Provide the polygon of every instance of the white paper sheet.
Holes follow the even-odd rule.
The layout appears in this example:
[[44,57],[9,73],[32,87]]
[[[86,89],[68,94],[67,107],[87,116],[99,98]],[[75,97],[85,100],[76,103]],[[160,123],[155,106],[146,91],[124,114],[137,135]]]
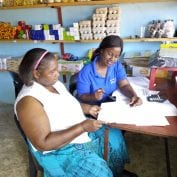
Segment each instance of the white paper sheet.
[[152,94],[152,91],[148,90],[149,80],[143,77],[135,77],[128,80],[130,81],[132,86],[135,90],[138,95],[142,98],[143,102],[143,104],[139,106],[134,107],[130,107],[128,103],[129,100],[118,91],[114,91],[113,95],[117,97],[116,102],[104,103],[102,103],[101,108],[101,110],[98,116],[98,119],[111,123],[130,124],[149,126],[161,126],[170,125],[165,117],[166,116],[177,116],[177,111],[176,107],[167,100],[163,103],[153,102],[148,102],[146,98],[147,94]]

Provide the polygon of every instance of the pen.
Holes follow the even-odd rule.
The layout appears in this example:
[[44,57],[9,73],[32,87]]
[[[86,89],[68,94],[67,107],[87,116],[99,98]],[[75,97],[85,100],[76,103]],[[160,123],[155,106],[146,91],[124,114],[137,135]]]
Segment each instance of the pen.
[[106,93],[102,88],[97,89],[101,91],[102,91],[104,95],[106,95],[110,100],[115,101],[116,101],[116,96],[111,96],[111,95]]

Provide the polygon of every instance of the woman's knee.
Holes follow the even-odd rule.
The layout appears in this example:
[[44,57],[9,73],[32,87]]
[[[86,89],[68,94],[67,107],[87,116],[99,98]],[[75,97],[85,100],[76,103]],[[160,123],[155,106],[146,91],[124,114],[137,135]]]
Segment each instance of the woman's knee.
[[106,161],[103,160],[103,159],[96,155],[93,154],[88,157],[86,157],[78,163],[77,167],[71,171],[73,176],[82,177],[88,176],[91,177],[113,177],[112,171],[111,170],[108,166]]

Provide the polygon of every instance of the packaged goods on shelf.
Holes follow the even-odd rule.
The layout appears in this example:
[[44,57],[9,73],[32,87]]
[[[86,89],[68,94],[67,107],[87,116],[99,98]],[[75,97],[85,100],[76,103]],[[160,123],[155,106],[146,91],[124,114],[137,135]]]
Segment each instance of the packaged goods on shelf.
[[93,20],[96,21],[105,21],[107,17],[107,14],[93,14],[92,17]]
[[132,70],[132,76],[149,76],[150,72],[150,68],[148,66],[149,57],[133,57],[135,58],[125,59],[123,60],[125,61],[127,65],[129,65]]
[[54,3],[54,0],[47,0],[48,3]]
[[105,27],[105,20],[100,20],[102,21],[93,21],[92,24],[93,28],[98,27]]
[[15,30],[13,26],[9,23],[5,22],[0,22],[0,39],[13,39],[14,37]]
[[35,4],[35,1],[33,0],[23,0],[23,5],[31,5]]
[[79,26],[80,38],[83,40],[92,40],[93,38],[91,24],[91,20],[84,20],[79,22]]
[[66,73],[76,73],[80,71],[82,69],[83,65],[83,60],[75,61],[68,61],[60,59],[58,61],[59,72]]
[[83,20],[79,22],[79,28],[84,28],[91,27],[91,20]]
[[148,77],[150,73],[150,69],[147,67],[140,66],[136,66],[132,65],[132,76],[147,76]]
[[32,26],[25,23],[25,21],[18,21],[18,26],[15,27],[15,33],[14,38],[17,39],[29,39],[30,37],[29,38],[29,33],[32,28]]
[[12,58],[10,57],[12,56],[0,56],[0,70],[7,70],[7,60]]
[[161,57],[172,58],[176,58],[177,60],[177,48],[161,48],[159,52],[159,56]]
[[120,10],[118,6],[114,6],[116,7],[112,7],[108,8],[108,18],[106,22],[106,34],[109,35],[120,35]]
[[119,34],[120,29],[117,27],[107,27],[106,30],[107,34],[113,33],[111,34]]
[[81,2],[88,1],[92,1],[90,0],[77,0],[76,1]]
[[0,7],[3,7],[3,0],[0,0]]
[[148,63],[151,55],[152,53],[152,51],[142,51],[138,52],[128,52],[124,53],[124,58],[123,60],[129,68],[131,68],[132,71],[131,72],[133,76],[149,76],[150,72],[150,68],[148,67]]
[[113,6],[115,7],[109,7],[108,9],[108,13],[111,14],[119,14],[120,12],[120,8],[117,6]]
[[104,38],[105,36],[106,38],[106,33],[95,33],[97,34],[93,34],[95,40],[100,40]]
[[14,71],[14,72],[18,72],[18,68],[22,60],[22,57],[17,57],[13,58],[15,57],[12,58],[7,60],[7,70]]
[[[13,71],[18,73],[18,69],[21,62],[23,58],[23,56],[16,57],[8,56],[0,56],[0,70],[4,70]],[[53,53],[57,59],[58,57],[59,59],[59,54],[57,53]]]
[[96,34],[105,33],[106,29],[106,27],[93,27],[92,30],[93,34],[98,33]]
[[70,27],[69,30],[71,35],[74,36],[74,40],[79,40],[80,39],[79,30],[77,27]]
[[69,40],[67,41],[75,40],[74,37],[70,32],[71,31],[63,31],[63,40]]
[[161,43],[160,48],[177,48],[177,43],[168,43],[164,44],[162,44]]
[[96,8],[95,12],[97,13],[95,14],[107,14],[108,10],[108,8],[106,7],[102,8]]
[[88,34],[92,33],[92,29],[90,28],[80,28],[80,30],[79,30],[81,34]]
[[117,20],[107,20],[106,22],[106,26],[109,27],[118,27],[119,25],[119,21]]
[[89,34],[81,34],[81,39],[84,40],[92,40],[93,38],[93,34],[91,33],[87,33]]
[[25,0],[14,0],[14,6],[23,6],[23,1]]
[[108,20],[119,20],[119,18],[120,18],[118,14],[108,14]]
[[145,33],[145,37],[156,38],[170,38],[174,37],[175,33],[175,27],[174,20],[170,19],[166,19],[168,20],[154,20],[150,22],[149,23],[146,27]]
[[36,24],[35,26],[34,24],[33,30],[30,30],[30,38],[33,40],[63,40],[63,34],[64,28],[60,26],[62,25],[60,24]]
[[6,7],[10,7],[14,6],[14,0],[3,0],[2,2],[2,6]]

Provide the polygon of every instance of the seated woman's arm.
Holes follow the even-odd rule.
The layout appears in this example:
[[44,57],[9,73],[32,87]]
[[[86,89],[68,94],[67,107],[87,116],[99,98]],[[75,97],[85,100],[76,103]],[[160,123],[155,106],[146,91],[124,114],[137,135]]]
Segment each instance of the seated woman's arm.
[[81,103],[82,111],[83,109],[84,114],[88,114],[93,116],[93,117],[97,118],[97,116],[100,110],[100,107],[96,105],[88,105],[90,104]]
[[81,101],[86,102],[90,102],[90,103],[101,100],[103,96],[104,92],[104,90],[103,89],[99,89],[97,90],[93,93],[92,94],[88,94],[86,93],[78,96]]
[[70,128],[59,131],[51,132],[50,126],[47,115],[46,114],[41,103],[32,97],[28,96],[23,98],[18,102],[16,109],[17,111],[17,115],[21,126],[24,132],[27,137],[35,147],[37,149],[42,151],[46,151],[56,149],[65,145],[72,141],[75,138],[81,134],[85,132],[95,131],[101,127],[103,122],[101,121],[91,119],[87,119],[81,122],[70,127]]
[[130,103],[129,101],[130,106],[137,106],[142,104],[142,101],[140,97],[138,97],[136,93],[132,87],[127,79],[126,79],[119,81],[119,85],[118,86],[120,90],[124,95],[130,99]]

